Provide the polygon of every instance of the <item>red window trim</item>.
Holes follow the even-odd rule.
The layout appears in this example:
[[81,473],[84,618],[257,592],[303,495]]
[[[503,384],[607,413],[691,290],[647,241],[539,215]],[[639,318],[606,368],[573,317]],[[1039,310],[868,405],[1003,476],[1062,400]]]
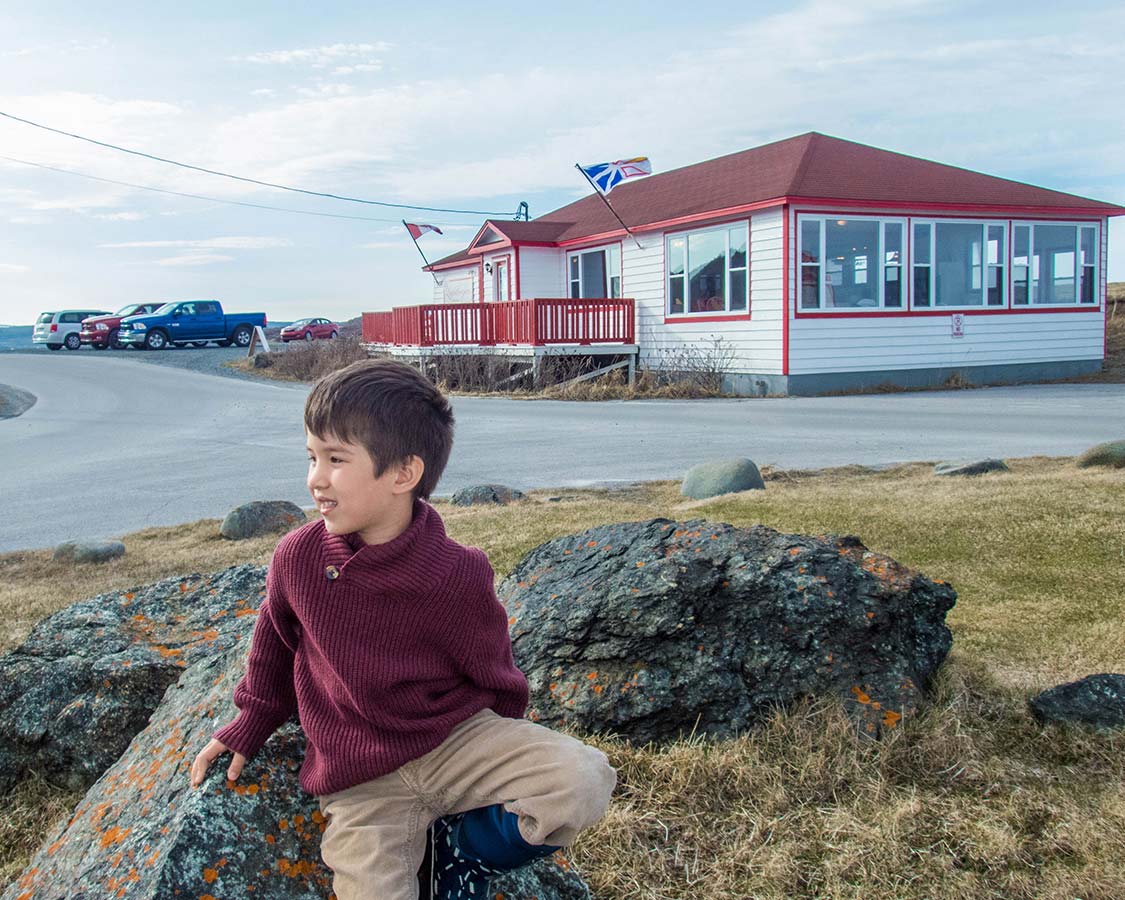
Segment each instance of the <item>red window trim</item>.
[[[870,311],[852,310],[827,312],[822,310],[803,312],[800,307],[799,290],[794,290],[791,310],[794,319],[876,318],[950,315],[955,314],[982,315],[1103,312],[1102,294],[1096,303],[1036,307],[1014,306],[1011,296],[1011,256],[1015,223],[1026,221],[1027,217],[992,217],[984,215],[969,215],[963,212],[943,216],[920,214],[902,216],[888,211],[865,209],[855,214],[875,218],[906,218],[907,273],[905,277],[907,290],[906,304],[903,309],[874,308]],[[1009,262],[1005,275],[1007,283],[1007,305],[999,307],[918,307],[914,305],[913,264],[909,254],[913,244],[913,221],[917,219],[950,218],[1007,221],[1006,239],[1009,247]],[[800,285],[799,261],[795,252],[791,264],[787,258],[787,248],[783,247],[783,255],[786,259],[783,282],[792,274],[796,286]],[[832,216],[839,210],[793,207],[792,211],[794,227],[800,215]],[[1078,216],[1066,216],[1071,222],[1095,224],[1099,226],[1099,239],[1109,225],[1101,218],[1088,220]],[[783,283],[783,292],[788,297],[788,285]],[[787,214],[784,221],[787,228],[790,220]],[[787,231],[783,235],[783,246],[788,236]],[[1105,271],[1104,261],[1099,270]],[[783,334],[783,345],[788,335]]]

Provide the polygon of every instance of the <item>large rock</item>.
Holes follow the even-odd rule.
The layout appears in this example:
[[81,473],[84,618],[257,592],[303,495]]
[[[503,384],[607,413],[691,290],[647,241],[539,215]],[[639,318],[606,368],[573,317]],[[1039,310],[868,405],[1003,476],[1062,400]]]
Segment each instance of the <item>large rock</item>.
[[22,645],[0,657],[0,790],[6,790],[31,769],[73,790],[85,789],[116,761],[159,704],[167,687],[181,677],[184,667],[233,647],[250,633],[264,587],[264,567],[243,564],[212,576],[193,575],[163,580],[149,586],[99,595],[56,612],[36,625]]
[[[21,878],[4,895],[4,900],[110,896],[176,898],[190,896],[278,898],[327,897],[330,875],[319,862],[319,838],[324,822],[315,799],[300,792],[297,777],[305,741],[295,722],[283,727],[248,767],[237,785],[224,783],[225,765],[213,764],[208,781],[196,791],[189,789],[187,766],[218,726],[233,717],[232,690],[241,676],[264,585],[265,567],[243,565],[213,575],[168,579],[146,587],[101,595],[68,607],[38,624],[24,644],[0,659],[0,779],[6,789],[30,768],[72,788],[92,787],[67,823],[49,837]],[[494,889],[512,900],[590,900],[587,886],[561,855],[495,879]]]
[[226,515],[220,527],[220,533],[225,539],[238,540],[278,533],[284,533],[306,523],[305,513],[295,504],[288,501],[253,501],[235,508]]
[[936,476],[975,476],[995,471],[1004,472],[1010,471],[1008,466],[1002,459],[992,458],[986,458],[977,460],[963,461],[952,461],[940,463],[935,466],[933,471]]
[[58,561],[85,562],[101,563],[122,556],[125,552],[125,545],[118,541],[69,541],[56,546],[52,559]]
[[1100,466],[1118,468],[1125,468],[1125,441],[1114,441],[1097,445],[1087,450],[1076,459],[1076,465],[1083,468],[1088,467]]
[[[211,652],[192,664],[166,694],[146,728],[135,736],[120,759],[93,785],[68,821],[51,834],[18,880],[3,894],[3,900],[61,900],[79,897],[155,898],[173,900],[189,897],[324,900],[330,893],[331,873],[320,861],[319,845],[326,823],[315,798],[300,791],[296,776],[304,754],[304,739],[294,721],[282,727],[247,765],[237,784],[225,781],[226,757],[214,763],[200,788],[190,789],[188,767],[216,727],[236,714],[230,696],[244,668],[244,645],[222,652]],[[513,900],[589,900],[589,891],[561,855],[494,880],[493,891]]]
[[821,538],[784,534],[761,526],[745,529],[702,521],[655,520],[603,526],[543,544],[525,557],[498,590],[508,612],[516,661],[527,675],[532,691],[530,717],[548,725],[572,725],[581,730],[614,732],[640,742],[669,739],[694,731],[717,736],[732,736],[802,697],[838,695],[867,734],[891,728],[921,707],[924,691],[951,647],[951,635],[943,620],[957,597],[953,590],[866,548],[854,537]]
[[683,495],[693,499],[703,499],[728,493],[757,489],[765,489],[765,483],[755,463],[748,459],[737,458],[733,459],[711,461],[699,464],[688,470],[683,481],[681,491]]
[[520,491],[500,484],[482,484],[464,488],[454,493],[451,499],[451,504],[459,506],[486,505],[507,505],[516,500],[525,499],[526,495]]
[[1031,711],[1037,720],[1043,723],[1075,723],[1108,730],[1125,728],[1125,675],[1104,673],[1089,676],[1078,681],[1060,685],[1043,692],[1030,700]]

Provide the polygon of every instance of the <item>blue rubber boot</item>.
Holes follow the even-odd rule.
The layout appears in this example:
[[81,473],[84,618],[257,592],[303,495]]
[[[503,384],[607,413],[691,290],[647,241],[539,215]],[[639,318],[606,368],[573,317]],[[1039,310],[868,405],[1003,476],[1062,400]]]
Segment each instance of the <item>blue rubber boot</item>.
[[498,805],[472,810],[464,814],[441,818],[434,823],[434,879],[433,900],[486,900],[490,880],[493,876],[522,866],[538,858],[550,855],[560,848],[556,846],[528,844],[518,830],[518,817]]

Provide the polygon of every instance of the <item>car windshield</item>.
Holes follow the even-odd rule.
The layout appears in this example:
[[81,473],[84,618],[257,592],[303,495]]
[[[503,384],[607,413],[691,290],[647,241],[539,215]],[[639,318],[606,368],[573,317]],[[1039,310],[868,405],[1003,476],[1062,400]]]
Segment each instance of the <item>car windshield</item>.
[[301,327],[308,324],[313,320],[307,318],[294,321],[288,327],[292,328],[296,328]]
[[154,310],[154,314],[162,314],[171,312],[172,309],[175,308],[179,301],[171,301],[160,306],[158,309]]
[[134,311],[139,309],[138,304],[134,303],[131,303],[122,307],[113,314],[116,316],[126,316],[134,313]]

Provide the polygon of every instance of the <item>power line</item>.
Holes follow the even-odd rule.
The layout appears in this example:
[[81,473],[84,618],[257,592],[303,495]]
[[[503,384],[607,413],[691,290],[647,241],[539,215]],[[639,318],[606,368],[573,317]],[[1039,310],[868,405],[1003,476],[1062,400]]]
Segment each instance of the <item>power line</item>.
[[264,181],[189,164],[104,142],[52,127],[0,111],[0,116],[27,125],[110,149],[187,169],[261,186],[313,196],[391,208],[493,217],[511,215],[507,213],[430,207],[370,200],[332,193],[308,190]]
[[[231,200],[175,191],[110,179],[66,169],[0,155],[2,160],[100,182],[141,190],[222,204],[313,216],[384,223],[400,223],[399,219],[391,219],[320,212],[281,207]],[[455,227],[462,223],[446,223],[436,222],[436,224],[448,227]]]

